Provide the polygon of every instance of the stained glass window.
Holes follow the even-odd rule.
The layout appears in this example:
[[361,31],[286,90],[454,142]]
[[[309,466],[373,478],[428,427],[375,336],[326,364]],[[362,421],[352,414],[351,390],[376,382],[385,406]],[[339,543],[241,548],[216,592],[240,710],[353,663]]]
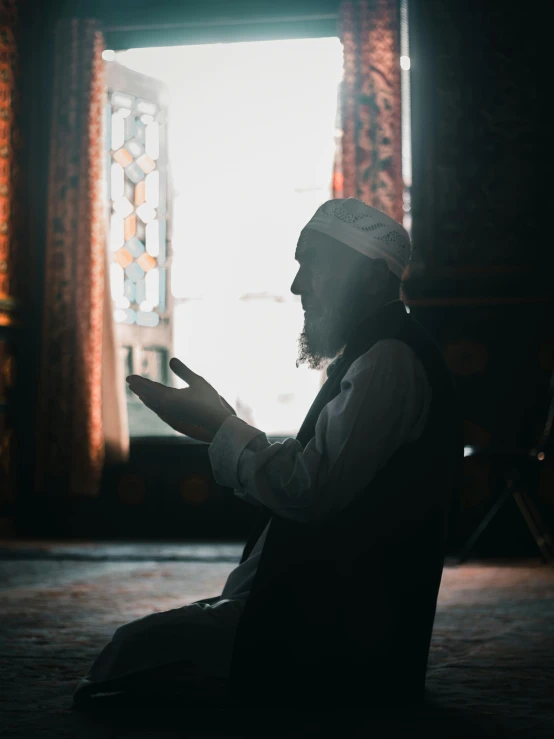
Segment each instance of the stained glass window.
[[[172,329],[173,302],[166,279],[171,267],[172,252],[168,224],[170,218],[169,163],[167,140],[168,91],[166,85],[159,79],[135,71],[118,61],[116,57],[105,61],[107,92],[103,128],[105,147],[105,193],[108,223],[107,247],[110,263],[109,277],[117,339],[125,377],[137,373],[154,381],[172,384],[173,376],[168,371],[168,361],[173,352]],[[132,393],[126,392],[130,437],[173,434],[172,429],[165,424]]]
[[108,131],[106,146],[110,161],[108,183],[111,214],[109,243],[112,259],[110,276],[112,297],[114,302],[114,318],[117,323],[153,328],[158,326],[166,311],[166,237],[164,205],[166,201],[166,178],[159,168],[160,148],[161,112],[155,102],[115,90],[109,92],[107,111]]

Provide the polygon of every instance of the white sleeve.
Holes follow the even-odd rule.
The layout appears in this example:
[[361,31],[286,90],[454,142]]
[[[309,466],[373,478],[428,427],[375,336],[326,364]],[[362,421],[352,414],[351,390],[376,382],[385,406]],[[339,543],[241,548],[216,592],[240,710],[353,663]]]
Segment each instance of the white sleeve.
[[224,486],[234,488],[236,496],[265,505],[280,516],[299,521],[319,520],[346,506],[360,490],[367,486],[377,472],[401,446],[418,438],[425,424],[430,405],[431,389],[422,365],[411,348],[398,340],[388,339],[379,342],[352,363],[341,382],[340,393],[323,408],[316,423],[315,435],[304,448],[297,440],[290,438],[282,442],[270,443],[264,433],[234,416],[226,420],[218,431],[209,448],[209,455],[216,482]]

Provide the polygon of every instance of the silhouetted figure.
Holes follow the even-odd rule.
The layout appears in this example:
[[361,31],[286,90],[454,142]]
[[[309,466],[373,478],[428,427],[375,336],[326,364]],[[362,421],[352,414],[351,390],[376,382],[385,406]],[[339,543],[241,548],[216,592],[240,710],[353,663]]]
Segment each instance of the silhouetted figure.
[[229,698],[239,704],[267,706],[274,714],[287,709],[351,708],[361,704],[369,712],[399,702],[414,703],[423,697],[427,659],[443,565],[448,524],[464,451],[456,390],[437,346],[399,300],[401,277],[412,253],[408,234],[395,220],[353,198],[325,202],[302,231],[295,251],[300,268],[290,290],[301,297],[306,319],[299,341],[299,362],[320,369],[328,359],[327,378],[295,438],[271,444],[263,432],[240,420],[207,382],[173,359],[171,367],[191,385],[185,390],[168,389],[130,377],[131,389],[173,427],[183,430],[193,423],[197,438],[210,441],[209,455],[216,481],[260,508],[258,523],[246,546],[239,566],[231,572],[221,595],[163,613],[156,613],[118,628],[74,694],[77,701],[115,692]]

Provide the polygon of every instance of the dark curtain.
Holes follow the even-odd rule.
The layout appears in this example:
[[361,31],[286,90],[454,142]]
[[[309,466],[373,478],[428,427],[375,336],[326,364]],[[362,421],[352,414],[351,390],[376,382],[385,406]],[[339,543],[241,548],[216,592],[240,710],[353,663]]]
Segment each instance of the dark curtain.
[[0,0],[0,534],[3,529],[3,516],[14,499],[15,491],[15,411],[12,399],[15,377],[15,348],[17,328],[17,287],[15,263],[17,255],[16,245],[21,208],[17,206],[21,202],[19,154],[21,147],[18,104],[19,53],[18,42],[18,5],[15,0]]
[[[48,195],[39,404],[38,412],[36,490],[55,495],[93,495],[97,493],[106,450],[105,409],[110,411],[113,425],[113,409],[123,406],[118,397],[122,390],[116,381],[117,374],[102,371],[108,353],[115,368],[115,346],[107,346],[106,338],[111,336],[111,307],[105,297],[109,290],[106,268],[105,215],[103,196],[103,157],[102,122],[105,91],[102,54],[104,43],[97,22],[89,19],[62,19],[56,26]],[[125,458],[128,442],[125,425],[119,417],[119,433],[109,433],[111,444],[118,447],[119,457]],[[106,382],[111,390],[111,400],[106,390]]]

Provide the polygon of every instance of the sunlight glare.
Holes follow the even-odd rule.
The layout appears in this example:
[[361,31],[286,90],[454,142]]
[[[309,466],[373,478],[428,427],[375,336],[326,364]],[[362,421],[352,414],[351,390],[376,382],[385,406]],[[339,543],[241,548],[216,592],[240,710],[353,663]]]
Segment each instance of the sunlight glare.
[[[171,206],[173,259],[171,277],[172,293],[175,299],[173,315],[174,352],[199,373],[204,375],[230,403],[240,405],[239,417],[271,434],[290,434],[299,427],[321,384],[322,373],[295,366],[298,336],[304,323],[299,298],[289,292],[297,267],[293,257],[299,233],[321,203],[330,198],[335,143],[338,86],[342,77],[342,46],[338,38],[323,38],[127,50],[116,55],[118,61],[141,73],[162,81],[169,87],[168,144],[174,197]],[[146,112],[142,122],[153,125]]]

